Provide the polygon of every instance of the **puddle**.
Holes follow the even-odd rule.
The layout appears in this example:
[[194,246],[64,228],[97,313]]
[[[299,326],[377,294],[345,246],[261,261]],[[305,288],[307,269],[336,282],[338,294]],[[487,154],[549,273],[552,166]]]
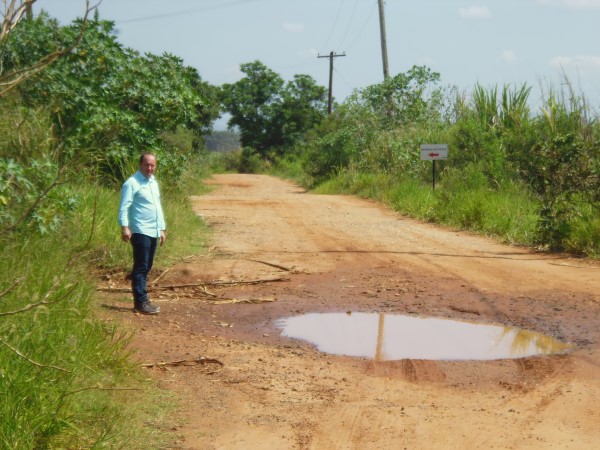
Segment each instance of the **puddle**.
[[474,323],[445,319],[416,317],[378,313],[310,313],[303,315],[279,320],[277,326],[282,329],[282,336],[305,340],[315,345],[320,351],[331,354],[370,358],[381,361],[408,359],[439,360],[488,360],[522,358],[537,355],[559,354],[572,347],[555,339],[550,336],[506,326]]

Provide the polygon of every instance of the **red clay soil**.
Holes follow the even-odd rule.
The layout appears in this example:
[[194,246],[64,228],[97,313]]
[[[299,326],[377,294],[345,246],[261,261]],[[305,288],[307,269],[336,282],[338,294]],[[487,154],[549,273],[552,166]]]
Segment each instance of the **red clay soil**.
[[[434,449],[438,448],[591,449],[600,446],[600,265],[596,262],[499,244],[493,240],[408,219],[373,202],[352,197],[313,195],[288,182],[265,175],[218,175],[208,181],[214,189],[209,194],[193,198],[194,209],[213,230],[207,254],[189,257],[160,275],[152,292],[154,302],[162,306],[159,316],[143,316],[115,308],[107,313],[137,331],[134,343],[140,363],[170,363],[145,369],[161,388],[175,392],[181,400],[179,424],[174,428],[172,449]],[[282,337],[276,320],[309,312],[346,312],[351,311],[445,318],[488,324],[499,324],[542,333],[573,345],[567,354],[487,361],[435,361],[412,359],[385,361],[321,353],[308,342]]]

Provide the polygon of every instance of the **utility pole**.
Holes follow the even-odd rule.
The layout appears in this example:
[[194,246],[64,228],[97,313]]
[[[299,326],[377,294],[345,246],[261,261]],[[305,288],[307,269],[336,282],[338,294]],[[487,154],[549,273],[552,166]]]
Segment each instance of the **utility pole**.
[[328,114],[332,114],[332,101],[333,95],[332,97],[333,74],[333,61],[335,57],[339,57],[346,56],[345,52],[341,54],[335,54],[332,50],[329,55],[318,55],[318,58],[330,58],[329,82],[328,105]]
[[387,51],[386,34],[385,21],[384,4],[383,0],[378,0],[379,8],[380,29],[381,41],[381,47],[383,64],[383,68],[384,80],[389,77],[389,72]]

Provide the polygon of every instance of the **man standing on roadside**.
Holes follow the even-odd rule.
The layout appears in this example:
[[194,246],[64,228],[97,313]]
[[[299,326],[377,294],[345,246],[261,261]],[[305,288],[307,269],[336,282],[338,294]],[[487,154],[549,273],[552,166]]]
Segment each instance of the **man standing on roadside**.
[[124,183],[122,188],[118,219],[121,226],[122,240],[131,243],[133,251],[133,267],[131,275],[132,289],[134,300],[134,310],[143,314],[159,314],[160,308],[149,301],[146,286],[148,273],[152,267],[157,244],[163,245],[166,239],[165,231],[166,227],[164,216],[161,204],[159,187],[154,175],[157,165],[157,159],[155,154],[148,152],[141,155],[139,161],[139,170]]

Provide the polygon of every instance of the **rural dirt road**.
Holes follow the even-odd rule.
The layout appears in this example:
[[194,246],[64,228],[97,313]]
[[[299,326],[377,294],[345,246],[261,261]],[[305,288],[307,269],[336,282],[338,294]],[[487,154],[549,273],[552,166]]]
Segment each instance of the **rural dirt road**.
[[[171,363],[145,369],[161,388],[175,392],[182,401],[170,448],[193,449],[591,449],[600,446],[600,264],[562,255],[544,254],[408,219],[372,202],[351,197],[313,195],[288,182],[262,175],[217,175],[208,181],[214,190],[193,200],[195,210],[213,230],[207,254],[187,258],[160,276],[152,299],[161,306],[161,314],[153,317],[113,312],[120,320],[137,330],[134,344],[140,363]],[[278,320],[307,313],[325,312],[394,314],[459,320],[475,323],[504,325],[545,334],[574,346],[563,354],[497,360],[455,361],[408,358],[393,361],[322,353],[307,341],[282,337]],[[416,335],[409,345],[419,349],[425,338]]]

